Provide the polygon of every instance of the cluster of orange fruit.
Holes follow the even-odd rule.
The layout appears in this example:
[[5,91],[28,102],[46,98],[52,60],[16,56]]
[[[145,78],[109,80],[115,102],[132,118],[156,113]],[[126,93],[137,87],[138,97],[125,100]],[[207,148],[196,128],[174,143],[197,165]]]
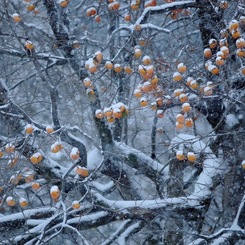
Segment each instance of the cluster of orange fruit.
[[119,102],[109,107],[104,108],[103,110],[101,109],[97,109],[95,112],[95,117],[99,119],[106,118],[107,122],[112,123],[117,119],[123,118],[128,115],[129,111],[127,106],[123,103]]
[[[26,183],[31,183],[31,186],[33,190],[39,190],[40,188],[40,184],[36,181],[34,181],[35,176],[33,171],[27,168],[26,169],[19,171],[18,171],[13,175],[10,178],[8,183],[14,185],[18,185],[21,180],[22,180]],[[4,188],[2,187],[0,187],[0,192],[2,192]]]
[[[6,202],[9,207],[14,207],[16,205],[16,201],[12,196],[8,196],[6,199]],[[27,199],[23,198],[21,198],[20,197],[19,202],[20,207],[25,208],[29,205],[29,201],[28,203]]]
[[101,17],[97,12],[96,8],[92,7],[91,7],[87,9],[86,12],[86,16],[94,19],[96,23],[97,21],[97,23],[101,22]]
[[71,0],[59,0],[59,4],[62,8],[66,8],[68,5],[70,1]]
[[4,157],[5,154],[7,154],[7,156],[9,159],[8,164],[7,162],[7,167],[10,169],[16,166],[16,165],[19,160],[18,154],[16,153],[15,149],[15,145],[11,143],[7,143],[9,144],[6,144],[4,148],[0,149],[0,158]]
[[[243,37],[241,35],[241,27],[245,27],[245,16],[241,16],[238,22],[236,19],[231,20],[228,26],[228,31],[227,29],[223,29],[220,33],[220,40],[218,41],[215,39],[210,39],[209,42],[209,47],[204,49],[204,57],[209,60],[207,60],[205,64],[205,68],[214,75],[218,75],[219,73],[219,67],[223,66],[230,55],[229,45],[227,39],[230,34],[234,40],[235,38],[236,42],[236,55],[240,58],[245,58],[245,41]],[[245,71],[244,67],[241,67],[241,73],[245,75]],[[216,51],[219,47],[219,49],[217,52]]]
[[[32,3],[32,0],[24,0],[22,1],[28,5],[26,5],[26,9],[28,12],[32,12],[36,15],[39,14],[39,11],[36,5],[38,3],[36,2],[37,3]],[[15,23],[20,23],[18,22],[22,21],[22,19],[20,15],[21,14],[15,13],[13,15],[12,13],[12,18]]]
[[[56,202],[59,200],[61,192],[58,186],[55,185],[51,187],[50,190],[50,195],[52,199]],[[75,210],[80,208],[81,206],[82,205],[78,202],[80,201],[74,200],[72,203],[72,208]]]
[[95,73],[97,70],[98,65],[100,65],[103,58],[103,54],[99,51],[97,51],[92,58],[89,58],[85,63],[85,68],[91,73]]
[[[50,195],[52,199],[56,202],[58,201],[61,193],[60,194],[60,190],[57,185],[50,187]],[[16,199],[12,196],[8,196],[6,199],[6,203],[9,207],[13,207],[16,206]],[[22,197],[20,198],[19,198],[18,202],[21,208],[27,208],[29,205],[29,203],[27,199],[23,197]],[[72,203],[72,208],[75,209],[75,210],[80,208],[81,206],[81,205],[78,200],[74,200]],[[36,189],[35,190],[40,188],[40,186],[36,187],[36,186],[32,189]],[[37,184],[36,182],[35,185]],[[34,184],[33,185],[34,187]]]
[[186,160],[186,159],[191,162],[194,163],[197,159],[197,157],[195,153],[193,152],[188,152],[186,156],[182,150],[178,150],[176,153],[176,158],[180,161]]
[[[149,56],[145,55],[142,59],[142,63],[138,67],[138,72],[141,77],[143,81],[141,83],[134,91],[134,96],[139,99],[140,99],[140,106],[144,107],[148,106],[149,102],[147,98],[149,94],[150,95],[154,95],[152,96],[155,97],[155,101],[151,105],[152,110],[157,110],[158,107],[163,105],[165,103],[169,103],[169,102],[168,98],[165,99],[162,97],[164,93],[160,87],[158,85],[159,79],[155,74],[155,70],[153,65],[152,64],[152,60]],[[138,45],[135,49],[134,54],[134,58],[138,59],[142,56],[142,52]],[[160,113],[160,111],[156,113],[159,117],[163,117],[162,110]]]

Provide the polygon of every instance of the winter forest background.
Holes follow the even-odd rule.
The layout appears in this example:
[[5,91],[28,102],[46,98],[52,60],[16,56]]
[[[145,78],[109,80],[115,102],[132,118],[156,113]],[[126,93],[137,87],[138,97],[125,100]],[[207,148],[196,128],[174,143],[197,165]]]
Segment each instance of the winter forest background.
[[0,7],[0,244],[87,244],[105,245],[114,244],[170,245],[245,244],[245,197],[244,193],[245,151],[245,0],[224,1],[218,0],[173,1],[151,0],[107,0],[1,0]]

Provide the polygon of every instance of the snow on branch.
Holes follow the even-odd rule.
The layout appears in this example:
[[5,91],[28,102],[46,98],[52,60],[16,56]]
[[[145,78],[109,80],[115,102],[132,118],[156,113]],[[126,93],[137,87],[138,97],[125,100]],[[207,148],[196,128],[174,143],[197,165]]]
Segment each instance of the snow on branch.
[[[209,146],[202,141],[198,138],[192,135],[180,134],[173,139],[171,145],[173,148],[177,147],[181,144],[189,144],[193,148],[196,153],[201,153],[201,152],[205,155],[205,159],[203,163],[203,170],[197,179],[194,185],[194,191],[188,196],[181,197],[175,198],[171,198],[148,200],[126,201],[109,200],[105,198],[98,193],[95,192],[93,193],[97,200],[109,206],[113,209],[120,210],[134,208],[156,209],[161,208],[171,207],[176,208],[197,208],[201,206],[203,201],[209,198],[211,193],[210,188],[214,185],[213,180],[216,176],[222,173],[221,162],[213,153]],[[156,173],[162,169],[162,165],[156,161],[152,160],[152,159],[141,152],[135,149],[120,143],[114,142],[114,149],[115,147],[114,153],[125,158],[125,162],[131,166],[142,171],[142,173],[144,168],[144,173],[150,172],[154,177]]]
[[117,239],[120,235],[121,234],[134,222],[129,219],[124,221],[123,221],[121,225],[119,227],[110,237],[105,240],[107,241],[105,241],[100,245],[108,245],[110,244]]
[[40,223],[40,219],[46,218],[51,216],[52,215],[56,212],[56,209],[53,207],[44,207],[46,208],[41,208],[26,210],[17,213],[11,214],[5,216],[1,216],[0,221],[0,231],[8,231],[12,229],[16,229],[17,227],[21,227],[26,223],[28,219],[32,219],[39,220],[39,224]]
[[223,228],[218,231],[215,233],[209,236],[207,236],[198,234],[196,235],[202,237],[198,239],[189,244],[192,245],[204,244],[203,243],[203,241],[213,241],[210,244],[214,245],[223,244],[228,241],[230,241],[234,242],[234,238],[238,240],[243,237],[244,239],[245,237],[245,230],[240,227],[238,223],[241,213],[244,207],[245,201],[245,195],[244,195],[239,206],[237,213],[232,225],[228,228]]
[[192,147],[194,152],[198,154],[202,153],[205,157],[205,160],[203,162],[203,170],[196,181],[193,193],[188,197],[191,198],[204,199],[211,194],[211,188],[213,185],[213,179],[224,171],[224,167],[222,167],[222,163],[220,159],[216,157],[216,155],[212,152],[211,148],[200,139],[197,137],[192,135],[184,134],[179,134],[179,135],[172,139],[171,146],[169,147],[173,148],[177,148],[181,145],[189,145],[189,147]]
[[20,57],[22,58],[26,56],[26,52],[22,51],[24,52],[22,52],[18,50],[16,50],[12,48],[13,49],[8,49],[1,47],[0,48],[0,54],[7,54],[13,56]]
[[159,199],[159,198],[152,200],[137,200],[133,201],[115,200],[108,199],[104,197],[98,193],[94,191],[91,192],[99,203],[102,203],[108,206],[113,210],[122,211],[126,209],[132,209],[136,208],[143,209],[154,210],[168,207],[169,209],[184,208],[193,208],[197,209],[201,207],[202,206],[197,198],[193,199],[187,197],[171,198]]
[[128,165],[136,169],[143,174],[144,174],[148,177],[154,181],[156,178],[159,172],[162,169],[163,165],[149,157],[142,152],[125,144],[121,142],[114,142],[114,153],[123,158]]
[[124,245],[126,245],[126,242],[127,240],[131,235],[136,233],[136,232],[142,228],[142,223],[144,222],[140,221],[138,222],[137,222],[128,227],[119,237],[118,240],[119,244]]
[[160,13],[169,11],[177,9],[180,9],[192,7],[200,7],[200,3],[199,5],[195,2],[197,1],[175,1],[177,2],[167,3],[162,5],[151,7],[145,8],[145,9],[141,15],[138,19],[135,24],[139,25],[140,24],[146,22],[146,20],[148,17],[148,15],[155,13]]

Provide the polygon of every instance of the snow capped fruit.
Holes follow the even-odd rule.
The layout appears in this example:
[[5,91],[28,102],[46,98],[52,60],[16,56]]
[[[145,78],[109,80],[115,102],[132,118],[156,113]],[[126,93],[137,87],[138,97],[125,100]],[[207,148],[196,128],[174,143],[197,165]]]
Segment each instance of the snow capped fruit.
[[136,0],[133,0],[130,5],[130,8],[133,10],[138,10],[140,5],[140,1]]
[[37,182],[33,182],[32,185],[31,185],[33,190],[39,190],[40,188],[40,184]]
[[108,61],[106,61],[105,66],[105,68],[109,70],[113,69],[113,65],[112,62]]
[[14,13],[12,16],[13,19],[15,23],[17,23],[21,21],[22,20],[19,14],[18,13]]
[[155,102],[151,102],[151,110],[157,110],[157,103]]
[[124,20],[127,21],[131,21],[131,15],[130,14],[126,14],[124,17]]
[[241,37],[241,35],[239,30],[235,29],[236,30],[232,30],[231,34],[232,32],[232,37],[235,39],[237,39]]
[[41,153],[37,152],[35,153],[30,157],[30,161],[34,164],[37,164],[41,162],[43,158]]
[[163,118],[164,116],[164,111],[162,110],[157,110],[156,115],[158,118]]
[[221,66],[224,65],[224,61],[221,56],[218,56],[215,61],[215,62],[217,66]]
[[216,39],[210,39],[209,42],[209,46],[212,50],[213,49],[217,47],[217,43],[218,44]]
[[213,65],[209,65],[208,70],[209,71],[214,75],[218,75],[219,74],[219,70],[217,66]]
[[131,67],[127,66],[125,67],[124,68],[125,73],[130,74],[132,74],[133,71]]
[[4,153],[0,148],[0,158],[3,157]]
[[142,99],[141,97],[140,104],[143,108],[144,107],[148,105],[148,103],[147,99],[143,97]]
[[243,58],[245,57],[245,48],[241,49],[237,49],[236,54],[238,57]]
[[96,53],[95,51],[95,56],[96,62],[98,62],[100,64],[103,58],[103,56],[102,52],[98,51]]
[[146,56],[143,57],[142,60],[143,65],[147,65],[146,66],[150,64],[151,64],[151,58],[150,57],[146,55]]
[[51,145],[51,151],[54,153],[56,153],[62,150],[63,146],[62,145],[59,141],[56,141],[55,143]]
[[245,24],[245,16],[240,16],[239,21],[239,25],[244,26]]
[[26,41],[25,46],[26,49],[30,50],[34,48],[34,46],[31,41],[27,40],[29,41]]
[[159,98],[156,98],[156,101],[155,99],[157,106],[162,106],[163,104],[163,98],[161,97],[157,97]]
[[239,22],[236,20],[234,19],[230,21],[229,26],[229,31],[231,32],[233,30],[237,29],[239,26]]
[[105,108],[104,108],[103,112],[105,117],[111,117],[113,112],[112,109],[113,108],[109,108],[107,107]]
[[74,40],[72,43],[72,47],[78,49],[76,48],[80,48],[80,44],[78,40]]
[[8,196],[6,200],[8,206],[12,207],[15,206],[16,203],[13,197],[12,196]]
[[35,15],[39,14],[39,12],[38,8],[34,7],[36,8],[33,10],[33,12]]
[[212,57],[212,52],[210,48],[205,48],[204,51],[204,57],[208,59]]
[[34,176],[32,172],[27,172],[24,176],[26,184],[27,183],[29,183],[33,181],[34,180]]
[[240,71],[242,75],[245,75],[245,66],[241,67],[241,70]]
[[190,112],[191,108],[190,104],[187,102],[183,104],[182,103],[182,108],[183,112]]
[[9,184],[10,183],[14,185],[17,185],[18,184],[20,179],[21,179],[21,175],[20,177],[15,175],[12,175],[9,180]]
[[176,123],[176,129],[179,130],[184,128],[184,124],[177,122]]
[[182,63],[179,63],[177,67],[178,71],[181,73],[185,73],[187,71],[187,67]]
[[60,6],[64,8],[68,6],[69,1],[67,0],[60,0],[59,3]]
[[224,46],[228,47],[228,42],[226,38],[222,38],[224,39],[220,39],[219,43],[220,47],[224,47]]
[[177,88],[179,89],[175,89],[174,92],[173,92],[175,97],[179,97],[183,92],[184,94],[184,90],[181,88]]
[[137,98],[141,98],[142,96],[141,90],[139,89],[135,89],[134,92],[134,96]]
[[58,199],[60,195],[60,191],[58,187],[59,186],[54,185],[56,186],[52,186],[50,190],[50,195],[52,198],[53,199]]
[[81,206],[79,202],[75,200],[75,201],[72,202],[72,208],[75,209],[79,209]]
[[203,91],[205,96],[209,96],[212,95],[213,91],[212,92],[212,87],[208,86],[204,87],[204,90]]
[[8,143],[7,145],[6,143],[5,150],[7,153],[13,153],[15,151],[15,147],[12,143]]
[[220,32],[221,39],[222,38],[227,38],[228,36],[229,35],[227,30],[226,29],[222,29]]
[[195,154],[196,153],[190,152],[189,153],[188,151],[187,156],[188,161],[193,162],[195,162],[197,158]]
[[142,28],[141,25],[135,25],[134,28],[135,31],[141,31]]
[[155,74],[150,81],[153,86],[157,85],[157,84],[159,80],[159,79]]
[[184,115],[180,114],[177,114],[176,117],[176,121],[181,124],[184,124],[185,119]]
[[[229,48],[225,46],[221,47],[220,51],[223,53],[225,59],[226,58],[229,56]],[[222,55],[221,57],[223,58]]]
[[28,123],[25,127],[25,133],[27,134],[31,134],[34,130],[34,129],[33,125],[29,124]]
[[122,72],[122,66],[119,64],[115,64],[114,66],[114,70],[117,74],[118,73]]
[[179,99],[181,103],[184,103],[188,101],[188,96],[187,95],[183,93],[184,94],[180,94]]
[[79,148],[73,147],[70,153],[70,158],[75,161],[76,160],[80,158],[80,153],[78,149]]
[[95,117],[99,119],[102,119],[104,115],[101,109],[97,109],[95,112]]
[[78,167],[75,168],[75,172],[79,175],[83,177],[85,177],[89,176],[89,172],[87,168],[83,167],[76,166]]
[[197,81],[196,80],[192,80],[190,83],[190,87],[193,89],[197,89],[199,85]]
[[150,82],[148,81],[146,82],[144,82],[141,87],[141,91],[147,93],[151,91],[152,91],[152,86]]
[[236,47],[239,48],[245,48],[245,39],[241,38],[240,38],[236,40]]
[[117,108],[113,109],[113,117],[119,119],[122,117],[122,113],[120,109],[121,108]]
[[107,117],[106,119],[108,123],[114,123],[115,121],[115,119],[112,115],[111,117]]
[[113,2],[108,5],[109,10],[111,10],[115,11],[119,9],[120,7],[120,3],[116,1]]
[[173,80],[176,81],[180,82],[182,79],[182,77],[180,73],[179,72],[175,72],[173,75]]
[[101,16],[100,15],[96,15],[94,18],[95,22],[97,22],[97,23],[101,22]]
[[194,123],[192,119],[193,118],[186,118],[185,121],[185,126],[188,127],[192,127]]
[[19,204],[22,208],[26,208],[28,205],[28,201],[24,198],[20,198],[19,200]]
[[54,132],[54,128],[50,125],[47,125],[46,127],[46,131],[49,135],[50,134]]
[[15,157],[14,157],[8,161],[8,165],[7,163],[8,168],[10,168],[10,169],[16,166],[17,163],[19,159],[16,155]]
[[26,9],[29,11],[33,11],[35,9],[35,5],[31,4],[27,5]]
[[145,2],[144,7],[146,8],[156,6],[157,4],[156,0],[149,0]]
[[223,9],[227,9],[228,7],[228,2],[224,0],[222,0],[219,5],[220,8]]
[[176,152],[176,158],[180,161],[184,160],[185,158],[183,151],[180,150]]
[[91,17],[95,16],[97,14],[97,10],[93,7],[92,7],[88,9],[87,8],[86,15],[86,16]]
[[141,49],[137,48],[134,50],[134,56],[137,60],[140,56],[141,58],[142,53]]
[[97,70],[96,63],[95,65],[96,61],[95,59],[95,62],[93,58],[89,58],[85,63],[85,68],[91,73],[95,73]]
[[243,160],[241,165],[244,170],[245,170],[245,160]]

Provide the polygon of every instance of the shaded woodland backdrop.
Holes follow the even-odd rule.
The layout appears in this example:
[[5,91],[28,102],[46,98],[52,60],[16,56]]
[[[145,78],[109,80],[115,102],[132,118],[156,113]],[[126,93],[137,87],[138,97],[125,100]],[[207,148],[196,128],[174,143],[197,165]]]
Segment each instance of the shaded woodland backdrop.
[[244,193],[245,155],[245,5],[243,0],[226,1],[210,0],[183,1],[141,0],[126,1],[52,0],[2,0],[0,6],[0,187],[0,244],[150,244],[168,245],[185,244],[245,244],[245,197]]

